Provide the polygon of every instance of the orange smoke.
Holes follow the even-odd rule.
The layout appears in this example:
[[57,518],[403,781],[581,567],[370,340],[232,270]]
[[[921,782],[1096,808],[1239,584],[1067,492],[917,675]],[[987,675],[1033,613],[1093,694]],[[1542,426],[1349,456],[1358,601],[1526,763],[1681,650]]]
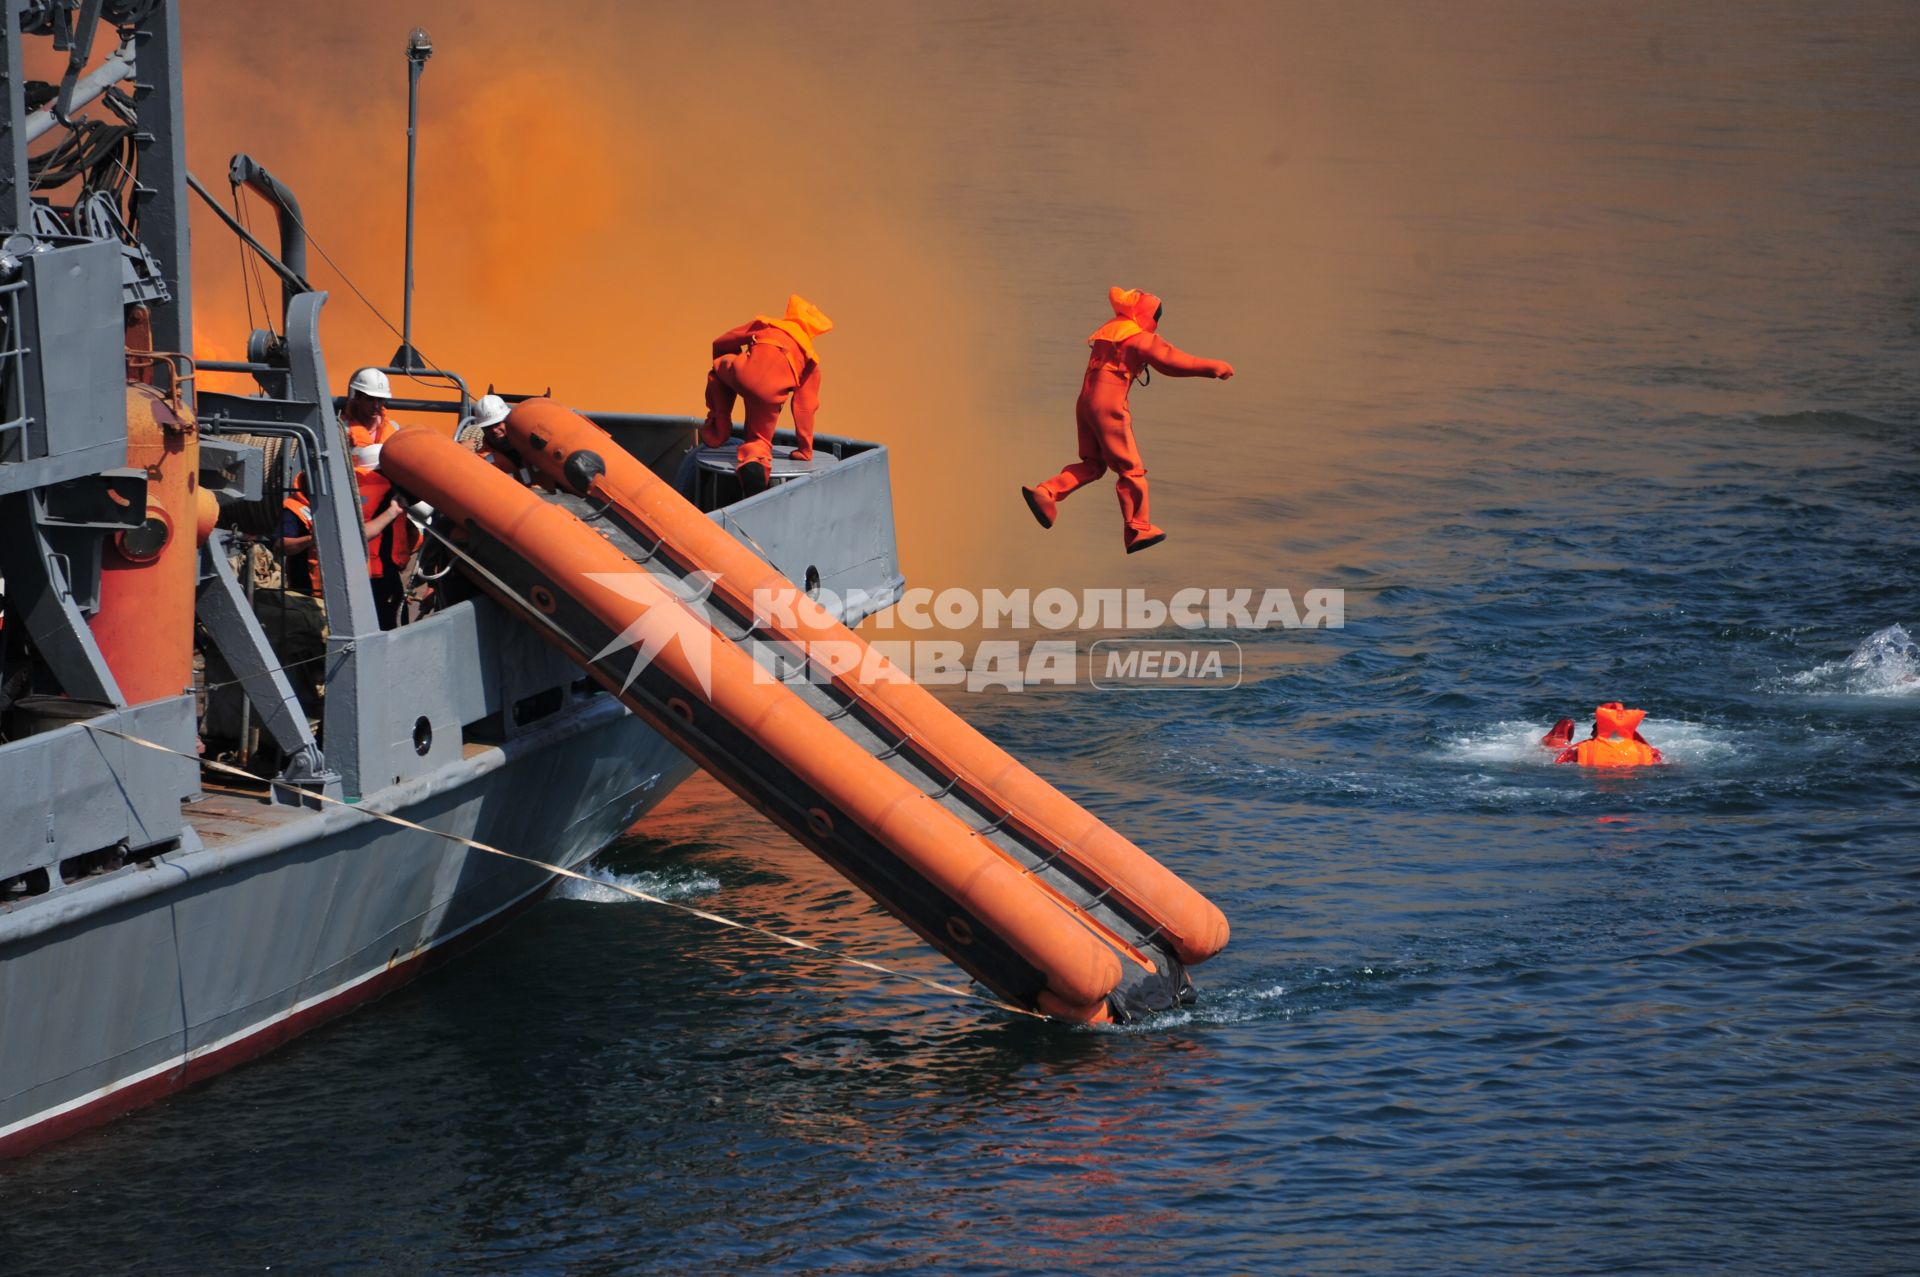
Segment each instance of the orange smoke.
[[[1613,369],[1742,360],[1768,345],[1782,261],[1821,245],[1820,300],[1838,315],[1911,246],[1851,234],[1853,208],[1825,195],[1824,156],[1880,155],[1897,170],[1912,147],[1873,115],[1806,108],[1804,52],[1834,22],[1860,38],[1843,73],[1878,86],[1906,72],[1912,40],[1895,7],[1836,18],[1809,9],[1730,26],[1716,9],[1625,4],[1605,15],[1519,3],[1421,7],[1222,3],[1179,10],[1123,0],[1002,8],[894,4],[643,6],[617,0],[478,5],[465,0],[243,6],[200,2],[185,6],[194,168],[218,189],[229,153],[245,148],[300,192],[316,237],[399,322],[407,27],[425,24],[438,47],[423,80],[416,339],[423,352],[482,386],[544,390],[581,407],[699,413],[707,340],[798,290],[831,313],[820,428],[892,445],[901,548],[910,580],[923,585],[1315,584],[1316,574],[1359,561],[1394,511],[1369,507],[1353,476],[1379,466],[1433,474],[1459,464],[1429,423],[1498,417],[1512,392],[1660,395],[1664,411],[1717,411],[1748,400],[1701,384],[1615,386]],[[1115,281],[1165,296],[1164,335],[1181,348],[1235,363],[1234,382],[1154,385],[1132,403],[1166,546],[1122,556],[1108,484],[1075,497],[1051,533],[1034,528],[1017,492],[1073,458],[1073,404],[1091,330]],[[231,238],[196,213],[202,348],[235,354],[247,324]],[[334,380],[398,344],[316,258]],[[1660,319],[1691,307],[1682,353]],[[1756,234],[1738,257],[1714,248]]]
[[[191,8],[185,15],[191,166],[213,190],[223,191],[227,157],[244,149],[296,190],[313,237],[396,325],[401,321],[406,95],[402,42],[411,22],[427,26],[438,46],[422,78],[414,333],[418,349],[480,390],[544,391],[581,408],[698,414],[711,337],[801,291],[842,321],[821,347],[826,377],[820,430],[891,443],[903,543],[914,575],[950,579],[990,536],[956,541],[968,505],[948,436],[974,434],[981,415],[970,401],[981,362],[951,304],[968,293],[934,227],[901,207],[885,122],[774,36],[732,31],[701,15],[648,14],[644,23],[617,6],[586,7],[586,23],[534,24],[523,5],[491,12],[444,0],[413,4],[398,17],[385,5],[359,0],[323,7],[262,7],[244,29]],[[243,279],[231,236],[202,208],[195,212],[197,337],[202,351],[237,356],[248,326]],[[361,363],[385,363],[399,342],[312,249],[309,274],[331,293],[321,328],[335,383]],[[252,228],[271,244],[273,216],[256,202]],[[939,405],[915,404],[916,388],[948,386]],[[753,85],[778,86],[774,97],[754,97]]]

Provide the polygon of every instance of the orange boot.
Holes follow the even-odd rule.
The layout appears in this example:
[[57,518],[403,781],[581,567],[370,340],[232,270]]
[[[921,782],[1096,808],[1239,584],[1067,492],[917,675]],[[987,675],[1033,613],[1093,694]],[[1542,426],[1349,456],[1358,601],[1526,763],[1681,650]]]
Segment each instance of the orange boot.
[[1021,490],[1028,507],[1043,529],[1051,529],[1056,520],[1058,511],[1057,502],[1039,487],[1023,486]]

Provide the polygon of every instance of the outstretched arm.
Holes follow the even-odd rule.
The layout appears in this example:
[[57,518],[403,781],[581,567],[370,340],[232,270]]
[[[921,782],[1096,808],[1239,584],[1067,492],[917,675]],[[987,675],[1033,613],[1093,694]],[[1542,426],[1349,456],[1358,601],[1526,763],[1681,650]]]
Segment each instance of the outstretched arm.
[[1164,375],[1176,377],[1206,376],[1222,380],[1231,379],[1234,370],[1229,363],[1190,355],[1154,334],[1140,334],[1128,340],[1140,347],[1149,367]]
[[746,347],[752,326],[752,320],[720,335],[712,343],[712,358],[717,359],[728,354],[737,353]]

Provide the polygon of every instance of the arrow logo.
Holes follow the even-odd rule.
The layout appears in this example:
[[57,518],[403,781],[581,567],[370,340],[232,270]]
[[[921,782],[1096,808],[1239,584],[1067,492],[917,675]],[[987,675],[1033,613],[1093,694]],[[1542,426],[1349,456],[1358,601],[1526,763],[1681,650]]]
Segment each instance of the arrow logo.
[[[624,649],[633,650],[633,659],[620,689],[623,694],[656,657],[676,644],[702,695],[710,698],[712,685],[712,650],[715,637],[700,608],[713,589],[719,575],[697,570],[684,579],[658,577],[642,571],[585,574],[588,580],[642,606],[636,618],[592,659],[594,664]],[[665,590],[679,606],[659,603],[653,591]]]

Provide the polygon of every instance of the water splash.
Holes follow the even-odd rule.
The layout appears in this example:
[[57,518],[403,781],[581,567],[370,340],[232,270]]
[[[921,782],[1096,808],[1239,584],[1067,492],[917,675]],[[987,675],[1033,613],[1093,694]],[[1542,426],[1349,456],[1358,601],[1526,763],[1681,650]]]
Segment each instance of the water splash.
[[1541,746],[1540,741],[1552,725],[1514,720],[1503,720],[1469,733],[1449,739],[1441,747],[1441,755],[1452,761],[1486,764],[1491,763],[1552,765],[1557,752]]
[[1286,1021],[1363,1005],[1405,1002],[1431,991],[1439,969],[1431,964],[1375,963],[1342,967],[1316,966],[1279,976],[1253,979],[1235,986],[1208,989],[1200,1004],[1189,1007],[1156,1013],[1129,1024],[1093,1026],[1086,1031],[1127,1035],[1150,1034],[1188,1026],[1230,1025],[1258,1021]]
[[721,889],[719,880],[704,872],[688,869],[632,874],[621,874],[600,866],[586,866],[579,871],[594,880],[563,879],[553,891],[553,899],[603,904],[625,904],[644,903],[621,891],[622,887],[631,888],[667,900],[680,900],[709,895]]
[[1781,685],[1790,690],[1875,696],[1920,695],[1920,644],[1898,623],[1872,633],[1844,660],[1830,661],[1782,680]]
[[[1481,765],[1496,764],[1553,766],[1557,752],[1539,745],[1551,724],[1506,720],[1448,740],[1440,748],[1441,757],[1449,761]],[[1702,723],[1648,718],[1641,726],[1642,735],[1659,749],[1669,764],[1710,765],[1740,756],[1743,752],[1740,732]],[[1576,717],[1575,740],[1586,737],[1589,725]]]

